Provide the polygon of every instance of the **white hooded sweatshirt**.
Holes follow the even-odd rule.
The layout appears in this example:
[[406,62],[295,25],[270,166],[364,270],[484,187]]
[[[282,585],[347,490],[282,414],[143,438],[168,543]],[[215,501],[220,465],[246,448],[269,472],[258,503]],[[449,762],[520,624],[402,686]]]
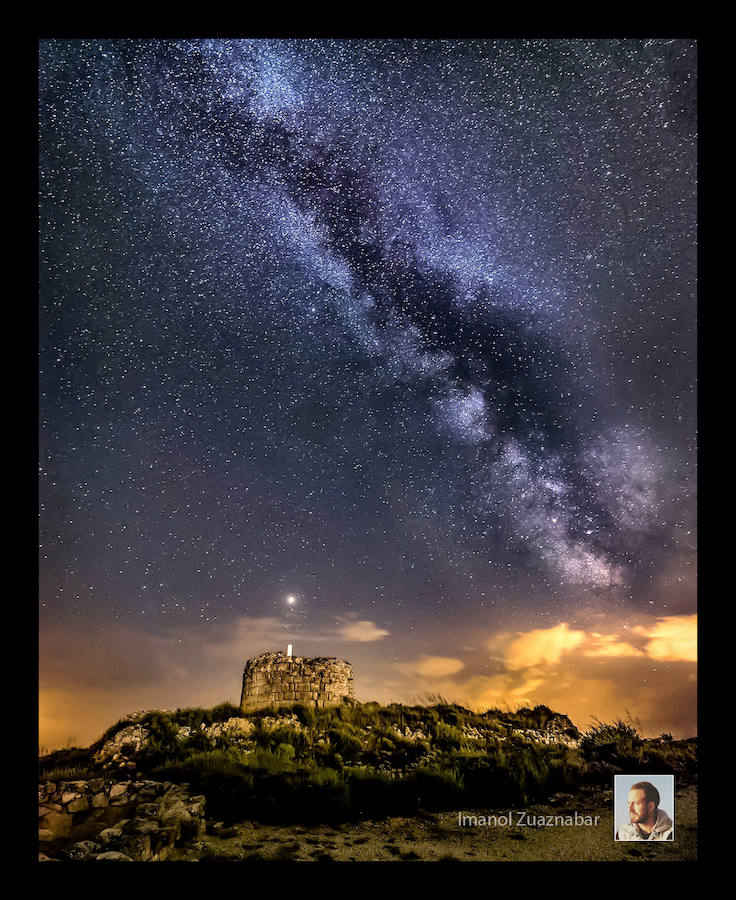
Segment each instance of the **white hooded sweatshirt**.
[[646,835],[634,824],[629,822],[619,826],[617,835],[617,839],[621,841],[644,840],[673,840],[673,823],[669,815],[663,809],[658,809],[655,824],[650,834]]

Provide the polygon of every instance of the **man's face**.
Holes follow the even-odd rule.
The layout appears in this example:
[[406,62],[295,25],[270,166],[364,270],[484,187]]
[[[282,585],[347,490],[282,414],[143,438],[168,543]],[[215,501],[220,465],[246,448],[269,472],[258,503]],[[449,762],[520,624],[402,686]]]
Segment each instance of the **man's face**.
[[632,824],[647,822],[650,818],[653,812],[655,805],[653,801],[647,802],[644,789],[639,789],[631,790],[628,795],[628,801],[630,820]]

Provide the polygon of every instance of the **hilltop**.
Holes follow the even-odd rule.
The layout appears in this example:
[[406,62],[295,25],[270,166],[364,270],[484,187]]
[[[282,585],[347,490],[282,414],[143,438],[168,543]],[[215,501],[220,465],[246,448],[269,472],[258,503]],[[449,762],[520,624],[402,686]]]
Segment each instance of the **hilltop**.
[[696,740],[673,741],[669,735],[644,739],[634,725],[620,721],[581,732],[567,717],[544,706],[478,713],[450,703],[419,706],[344,701],[340,706],[320,708],[299,704],[284,708],[268,707],[245,714],[229,703],[210,709],[151,710],[128,715],[111,727],[90,747],[57,751],[40,759],[41,823],[48,852],[59,852],[82,835],[92,837],[80,853],[94,856],[92,848],[123,848],[131,858],[170,858],[183,843],[199,840],[211,827],[227,828],[243,822],[313,824],[416,815],[423,812],[530,804],[595,786],[608,787],[614,772],[676,771],[682,780],[695,777]]

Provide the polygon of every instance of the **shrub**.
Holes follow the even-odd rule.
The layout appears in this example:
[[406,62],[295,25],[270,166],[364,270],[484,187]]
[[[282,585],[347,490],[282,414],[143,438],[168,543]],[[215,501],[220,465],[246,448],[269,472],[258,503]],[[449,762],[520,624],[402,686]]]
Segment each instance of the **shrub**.
[[318,743],[313,748],[312,753],[313,761],[317,767],[325,767],[337,770],[342,770],[344,763],[343,758],[334,745],[330,743]]
[[268,749],[260,748],[247,754],[243,754],[241,758],[242,762],[248,769],[258,773],[279,774],[294,771],[293,754],[289,755],[288,751],[279,753]]
[[545,760],[544,753],[532,745],[520,745],[509,749],[497,748],[482,762],[469,765],[465,773],[465,785],[469,799],[476,806],[523,803],[531,802],[544,796],[550,777],[550,770]]
[[255,780],[252,772],[232,752],[213,751],[206,753],[195,753],[185,760],[169,760],[153,769],[151,774],[154,779],[190,784],[194,793],[203,793],[206,798],[208,815],[230,822],[246,817],[252,805]]
[[598,755],[615,758],[625,761],[635,760],[642,745],[642,738],[638,729],[631,721],[627,722],[619,718],[612,723],[605,724],[596,719],[594,724],[583,736],[580,743],[580,748],[585,756]]
[[458,808],[465,805],[466,796],[463,773],[455,769],[442,769],[422,768],[412,773],[410,777],[405,780],[405,789],[407,793],[407,805],[411,807],[413,811],[419,808],[434,810]]
[[361,721],[363,717],[362,713],[361,704],[344,698],[343,701],[337,709],[337,714],[340,720],[351,725],[357,721]]
[[452,725],[448,725],[443,721],[438,721],[435,727],[434,734],[434,742],[442,751],[446,752],[460,749],[464,742],[464,737],[460,729]]
[[393,780],[387,775],[378,773],[373,770],[356,770],[346,772],[347,782],[350,790],[351,810],[353,815],[357,817],[372,816],[381,816],[395,814],[400,811],[399,801]]
[[333,769],[316,770],[311,774],[308,780],[303,783],[303,787],[297,799],[298,807],[295,811],[299,813],[298,818],[307,821],[343,821],[351,816],[351,797],[349,788],[342,775]]
[[271,734],[271,745],[284,743],[292,746],[297,754],[301,755],[305,753],[309,750],[311,743],[311,739],[308,731],[304,729],[300,729],[290,725],[284,725],[273,730]]
[[330,729],[327,733],[330,742],[342,759],[349,763],[355,763],[359,761],[362,755],[364,747],[364,743],[357,735],[352,727],[346,724],[341,727],[335,727]]
[[242,717],[242,713],[239,707],[227,702],[225,702],[214,707],[211,711],[211,723],[226,721],[231,718],[237,718]]
[[697,771],[696,741],[662,741],[660,737],[654,739],[645,739],[639,751],[640,766],[642,771],[660,768],[669,771],[692,774]]
[[429,751],[429,745],[424,741],[419,740],[411,741],[401,737],[395,736],[393,742],[393,747],[390,752],[389,758],[392,766],[399,769],[407,768],[419,762]]
[[300,703],[295,705],[292,709],[299,720],[307,729],[315,729],[317,722],[317,717],[315,707]]
[[[141,754],[141,759],[144,765],[148,767],[157,765],[170,757],[177,757],[192,751],[185,749],[177,739],[179,727],[174,716],[166,713],[154,712],[142,722],[149,732],[149,739]],[[194,743],[191,749],[203,749]]]
[[462,726],[465,722],[469,712],[456,704],[441,704],[436,707],[438,716],[442,723],[453,726]]

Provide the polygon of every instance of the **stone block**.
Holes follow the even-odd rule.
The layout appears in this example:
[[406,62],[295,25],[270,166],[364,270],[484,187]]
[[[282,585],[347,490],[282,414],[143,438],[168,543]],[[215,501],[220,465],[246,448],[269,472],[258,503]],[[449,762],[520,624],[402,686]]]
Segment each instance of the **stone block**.
[[65,837],[69,835],[72,827],[72,816],[68,814],[51,811],[43,817],[43,828],[49,830],[57,837]]

